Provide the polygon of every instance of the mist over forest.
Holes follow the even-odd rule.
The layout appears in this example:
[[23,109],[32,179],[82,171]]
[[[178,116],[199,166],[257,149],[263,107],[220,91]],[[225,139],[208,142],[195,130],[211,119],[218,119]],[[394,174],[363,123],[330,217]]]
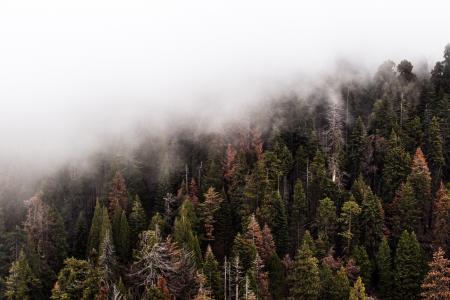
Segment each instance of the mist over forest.
[[450,299],[450,43],[447,3],[438,1],[400,3],[352,1],[341,3],[322,1],[311,3],[260,1],[219,3],[208,1],[169,1],[159,4],[142,1],[80,1],[74,4],[48,0],[39,3],[32,1],[5,1],[0,7],[0,299],[107,300],[161,299],[230,300],[277,300]]

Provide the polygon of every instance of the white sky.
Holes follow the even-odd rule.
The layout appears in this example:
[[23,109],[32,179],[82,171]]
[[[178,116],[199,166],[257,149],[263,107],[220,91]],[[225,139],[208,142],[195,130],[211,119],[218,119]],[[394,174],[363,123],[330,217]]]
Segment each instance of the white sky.
[[414,61],[427,61],[430,66],[441,59],[443,48],[450,40],[450,1],[356,1],[268,1],[258,0],[222,1],[164,0],[128,1],[0,0],[0,163],[18,160],[39,165],[62,161],[76,154],[85,153],[99,146],[102,137],[126,133],[137,124],[154,124],[169,119],[174,125],[178,118],[198,112],[202,118],[214,112],[220,117],[234,115],[242,107],[259,99],[290,82],[305,76],[315,77],[333,67],[335,60],[343,58],[372,70],[388,57],[397,62],[404,58]]

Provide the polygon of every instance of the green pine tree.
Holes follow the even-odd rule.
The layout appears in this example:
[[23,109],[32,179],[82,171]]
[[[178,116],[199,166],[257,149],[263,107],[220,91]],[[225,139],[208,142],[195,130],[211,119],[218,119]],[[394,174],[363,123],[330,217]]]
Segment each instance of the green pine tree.
[[358,117],[353,127],[348,144],[347,151],[347,171],[349,175],[349,182],[352,183],[364,170],[364,163],[366,155],[368,144],[366,129],[361,117]]
[[100,243],[100,233],[102,224],[103,212],[103,208],[100,203],[98,199],[97,199],[93,217],[91,223],[91,224],[87,245],[87,254],[91,253],[92,249],[98,250]]
[[439,119],[435,116],[432,120],[429,126],[427,134],[427,157],[429,162],[430,170],[432,175],[434,191],[436,191],[442,178],[442,173],[445,162],[443,151],[443,144],[441,132]]
[[379,296],[383,299],[390,299],[392,295],[393,279],[393,265],[391,255],[391,251],[386,237],[383,237],[382,241],[379,247],[376,257],[376,261],[377,275],[378,281],[377,288]]
[[52,290],[51,300],[76,300],[80,299],[83,300],[94,299],[98,290],[98,283],[99,277],[97,271],[88,261],[71,258],[67,258],[64,262],[64,266],[60,271],[56,282]]
[[294,188],[293,202],[291,207],[289,219],[290,236],[291,246],[290,248],[294,250],[299,248],[305,225],[307,221],[308,211],[308,206],[306,198],[303,189],[303,185],[301,180],[297,178]]
[[351,288],[350,293],[349,300],[366,300],[367,298],[366,292],[365,291],[365,287],[361,277],[358,277],[357,281],[355,282],[354,287]]
[[[138,196],[136,196],[132,206],[131,212],[129,216],[130,242],[132,247],[136,246],[138,239],[139,233],[147,229],[148,221],[144,210],[141,202]],[[162,230],[162,228],[159,229]]]
[[359,272],[363,280],[367,286],[370,286],[372,281],[372,275],[373,267],[365,248],[362,246],[357,245],[353,250],[353,251],[352,255],[356,263],[359,268]]
[[409,154],[405,151],[403,147],[402,142],[397,134],[393,131],[390,136],[388,144],[388,149],[385,158],[384,162],[383,175],[383,198],[385,202],[390,202],[394,196],[396,191],[402,182],[404,182],[410,172],[410,168],[411,160]]
[[40,286],[40,280],[36,277],[31,268],[28,262],[28,260],[23,250],[21,250],[19,256],[16,261],[13,262],[9,271],[9,274],[6,280],[5,294],[7,299],[16,300],[22,300],[35,299],[35,295],[36,291]]
[[80,258],[84,257],[87,247],[87,240],[88,230],[87,223],[84,211],[83,210],[79,213],[75,226],[75,231],[72,251],[75,257]]
[[321,287],[320,275],[318,261],[309,247],[308,243],[304,241],[296,256],[293,269],[290,278],[291,286],[289,292],[289,299],[296,300],[306,299],[311,300],[318,299],[320,295]]
[[206,286],[212,291],[215,299],[219,300],[223,299],[224,294],[223,293],[223,284],[221,275],[218,263],[212,251],[210,246],[208,245],[204,260],[203,267],[203,274],[205,275],[207,282]]
[[195,223],[195,218],[192,204],[189,199],[185,200],[180,208],[178,217],[175,220],[174,226],[174,230],[173,234],[175,242],[187,251],[193,253],[198,268],[201,264],[202,258],[199,242],[197,235],[193,230],[193,220]]
[[421,282],[423,277],[423,263],[421,247],[414,233],[409,233],[405,230],[401,236],[397,246],[395,260],[394,282],[395,284],[396,299],[419,299]]

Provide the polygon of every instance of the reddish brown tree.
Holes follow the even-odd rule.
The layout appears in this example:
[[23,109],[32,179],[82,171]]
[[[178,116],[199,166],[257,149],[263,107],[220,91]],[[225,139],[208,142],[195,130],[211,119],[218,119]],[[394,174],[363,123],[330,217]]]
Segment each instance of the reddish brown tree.
[[450,198],[442,182],[441,181],[440,187],[436,194],[436,198],[434,203],[433,214],[433,243],[436,248],[441,246],[444,250],[448,250],[450,245]]
[[223,169],[224,179],[229,183],[230,183],[236,170],[236,152],[232,145],[228,144],[226,151],[225,156],[223,163]]
[[450,261],[444,257],[444,252],[442,248],[438,248],[438,249],[433,255],[433,260],[429,263],[430,269],[421,287],[422,291],[421,296],[422,294],[423,299],[430,300],[439,300],[450,299]]
[[119,169],[115,174],[111,183],[110,190],[108,197],[108,211],[112,217],[118,205],[124,210],[127,211],[128,207],[128,193],[125,181],[125,179]]

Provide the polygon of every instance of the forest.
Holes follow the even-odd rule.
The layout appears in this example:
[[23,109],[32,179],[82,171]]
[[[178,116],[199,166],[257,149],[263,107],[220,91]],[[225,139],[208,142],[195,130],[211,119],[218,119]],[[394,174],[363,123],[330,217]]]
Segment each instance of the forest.
[[450,299],[450,44],[445,47],[442,58],[428,71],[416,71],[410,61],[386,61],[368,78],[332,76],[318,85],[307,96],[289,92],[253,110],[248,116],[248,122],[229,122],[220,130],[202,130],[194,126],[181,126],[169,133],[149,132],[132,150],[106,146],[102,151],[90,156],[85,164],[69,163],[33,183],[31,192],[25,191],[19,177],[0,189],[0,299],[98,299],[193,299],[197,300],[304,299],[354,300],[371,299]]

